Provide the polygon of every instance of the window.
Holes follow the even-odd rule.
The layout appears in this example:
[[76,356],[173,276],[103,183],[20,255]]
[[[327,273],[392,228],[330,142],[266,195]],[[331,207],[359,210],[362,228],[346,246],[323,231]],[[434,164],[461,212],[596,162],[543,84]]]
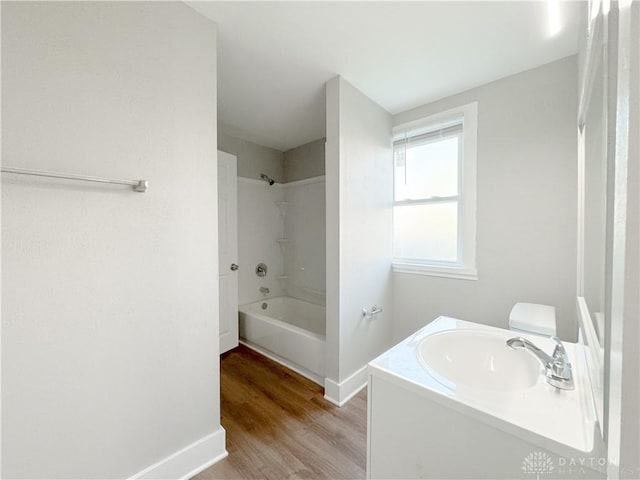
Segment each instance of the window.
[[394,210],[393,215],[394,271],[470,279],[477,279],[475,264],[475,208],[477,104],[473,103],[394,128]]

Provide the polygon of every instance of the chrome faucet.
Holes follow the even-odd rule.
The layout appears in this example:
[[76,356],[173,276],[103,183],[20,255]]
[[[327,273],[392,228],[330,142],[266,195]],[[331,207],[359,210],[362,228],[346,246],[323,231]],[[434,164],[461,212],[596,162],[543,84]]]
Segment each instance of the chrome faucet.
[[507,340],[506,345],[513,349],[522,348],[533,354],[543,365],[545,369],[545,375],[547,383],[557,388],[570,390],[574,389],[574,384],[571,364],[568,360],[568,355],[561,341],[557,337],[553,336],[549,338],[557,344],[551,356],[547,354],[530,341],[522,337],[514,337]]
[[261,294],[265,295],[265,296],[269,294],[270,292],[269,288],[263,286],[259,289]]

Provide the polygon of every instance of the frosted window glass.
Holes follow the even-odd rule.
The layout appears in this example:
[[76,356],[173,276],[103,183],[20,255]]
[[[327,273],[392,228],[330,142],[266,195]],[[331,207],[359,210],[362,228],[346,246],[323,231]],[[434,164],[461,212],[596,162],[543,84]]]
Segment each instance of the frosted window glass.
[[446,197],[458,195],[458,178],[459,136],[449,138],[416,145],[411,145],[406,148],[406,153],[403,146],[396,147],[395,155],[395,201],[424,199],[435,197]]
[[403,258],[456,262],[458,250],[458,202],[452,202],[394,206],[394,257]]

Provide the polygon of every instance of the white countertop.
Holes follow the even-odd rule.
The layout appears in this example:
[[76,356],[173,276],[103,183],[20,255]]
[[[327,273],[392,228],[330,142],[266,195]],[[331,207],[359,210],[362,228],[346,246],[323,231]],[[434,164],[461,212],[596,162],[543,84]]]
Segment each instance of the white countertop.
[[575,390],[560,390],[548,384],[541,372],[538,382],[528,388],[512,392],[478,391],[447,386],[432,376],[422,367],[418,358],[417,349],[421,341],[429,335],[447,330],[472,329],[488,332],[509,333],[527,338],[549,354],[553,351],[554,344],[550,339],[506,330],[447,317],[440,317],[378,357],[369,364],[369,375],[378,376],[474,418],[560,455],[569,456],[594,452],[597,421],[585,365],[582,345],[563,342],[573,368]]

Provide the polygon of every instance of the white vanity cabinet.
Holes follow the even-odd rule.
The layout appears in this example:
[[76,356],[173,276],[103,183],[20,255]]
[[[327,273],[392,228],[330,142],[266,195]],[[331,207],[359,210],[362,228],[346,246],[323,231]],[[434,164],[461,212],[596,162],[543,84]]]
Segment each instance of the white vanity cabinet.
[[[583,373],[577,368],[575,390],[560,391],[546,383],[542,374],[534,385],[501,391],[467,388],[431,373],[416,353],[427,336],[451,330],[484,331],[489,335],[511,335],[508,331],[445,317],[441,317],[385,353],[369,364],[368,406],[367,477],[373,479],[446,478],[539,479],[548,478],[603,478],[604,458],[596,441],[595,413],[584,392],[587,387]],[[572,359],[578,352],[570,343],[567,348]],[[552,348],[550,344],[532,338],[544,349]],[[489,369],[500,373],[500,365],[487,365]]]

